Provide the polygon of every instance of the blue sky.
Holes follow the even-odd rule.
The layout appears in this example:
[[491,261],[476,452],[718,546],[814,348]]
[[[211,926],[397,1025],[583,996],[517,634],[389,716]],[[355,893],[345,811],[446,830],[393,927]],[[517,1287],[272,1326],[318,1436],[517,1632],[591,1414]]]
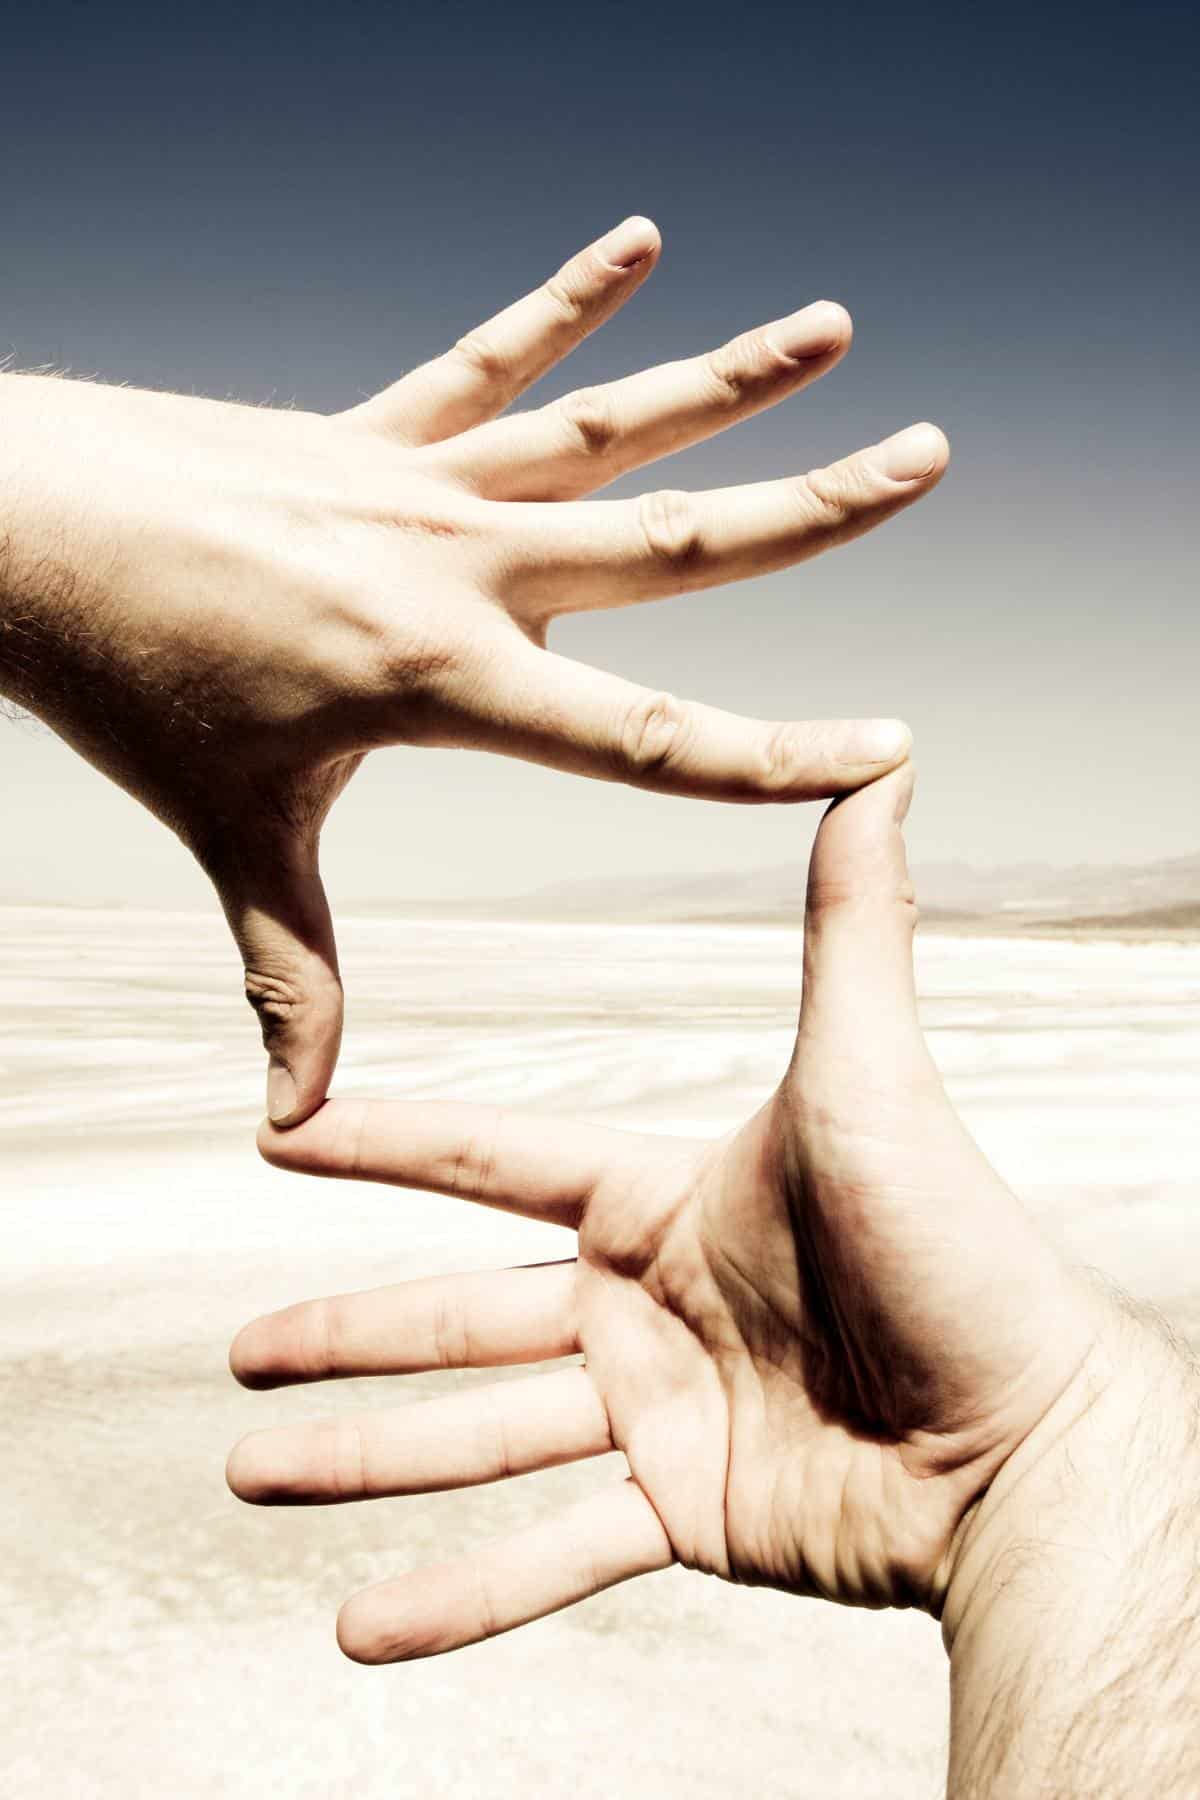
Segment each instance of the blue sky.
[[[548,273],[573,248],[632,210],[653,215],[666,239],[661,269],[637,302],[545,385],[550,394],[694,350],[823,294],[845,302],[857,321],[852,356],[817,389],[639,481],[703,486],[801,470],[924,416],[943,424],[955,450],[951,473],[932,499],[869,539],[796,572],[657,607],[566,621],[554,645],[644,681],[765,717],[900,713],[915,727],[922,784],[910,834],[919,860],[1135,860],[1196,850],[1197,490],[1197,13],[1182,6],[810,6],[550,5],[93,7],[49,2],[6,22],[0,148],[6,173],[0,351],[24,367],[50,362],[103,378],[334,410],[387,381]],[[375,757],[334,813],[325,860],[339,898],[516,890],[564,876],[775,863],[803,852],[814,818],[665,801],[471,756],[398,751]],[[186,900],[203,893],[164,831],[37,730],[1,725],[0,825],[11,852],[0,895]]]

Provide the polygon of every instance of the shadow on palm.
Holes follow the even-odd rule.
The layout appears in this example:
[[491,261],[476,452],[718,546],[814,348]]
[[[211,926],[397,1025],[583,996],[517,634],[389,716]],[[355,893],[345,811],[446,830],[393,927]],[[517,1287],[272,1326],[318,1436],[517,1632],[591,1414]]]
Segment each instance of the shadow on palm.
[[467,1558],[365,1591],[343,1608],[339,1637],[348,1654],[369,1662],[435,1653],[495,1634],[634,1575],[679,1562],[729,1578],[874,1606],[940,1606],[958,1533],[976,1498],[1068,1386],[1091,1344],[1091,1306],[961,1126],[947,1101],[917,1024],[911,954],[913,910],[900,829],[912,782],[904,769],[830,808],[813,847],[806,924],[804,998],[795,1054],[778,1092],[742,1130],[699,1145],[456,1106],[331,1102],[299,1131],[263,1133],[263,1153],[280,1167],[435,1189],[578,1229],[577,1261],[421,1282],[292,1308],[246,1327],[232,1349],[234,1372],[250,1387],[350,1375],[519,1364],[583,1355],[581,1363],[398,1410],[251,1435],[229,1459],[233,1491],[260,1504],[348,1500],[461,1487],[620,1449],[630,1474],[569,1511]]

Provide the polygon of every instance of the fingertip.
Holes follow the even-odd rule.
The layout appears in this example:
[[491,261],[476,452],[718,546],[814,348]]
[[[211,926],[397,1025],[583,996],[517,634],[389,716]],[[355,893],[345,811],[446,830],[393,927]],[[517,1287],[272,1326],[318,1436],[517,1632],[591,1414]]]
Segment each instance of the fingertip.
[[838,303],[821,299],[767,328],[767,340],[779,353],[793,362],[806,365],[816,362],[828,363],[830,359],[840,357],[848,347],[853,334],[852,320],[846,309]]
[[278,1123],[268,1117],[261,1121],[256,1134],[256,1146],[261,1157],[271,1166],[285,1171],[312,1174],[353,1174],[358,1172],[354,1163],[354,1144],[367,1109],[365,1104],[337,1103],[323,1097],[305,1111],[298,1111],[293,1121]]
[[909,755],[913,742],[912,731],[904,720],[881,718],[856,722],[849,728],[847,741],[843,747],[843,758],[848,763],[882,771],[897,768]]
[[864,785],[856,794],[845,797],[844,803],[848,806],[853,803],[857,814],[860,818],[867,814],[883,828],[903,825],[911,803],[915,779],[915,768],[910,758],[906,757],[899,764]]
[[268,1428],[248,1433],[235,1444],[226,1462],[226,1479],[232,1493],[246,1504],[264,1506],[293,1504],[308,1497],[309,1489],[304,1480],[303,1465],[298,1463],[294,1444],[289,1444],[286,1432]]
[[819,303],[828,308],[837,317],[839,324],[839,333],[842,339],[847,341],[853,336],[854,328],[853,316],[849,310],[842,302],[828,299],[824,299]]
[[372,1621],[373,1606],[371,1590],[364,1590],[344,1603],[337,1616],[336,1635],[338,1646],[344,1656],[361,1666],[377,1666],[406,1659],[404,1648],[396,1644],[390,1634],[384,1635]]
[[868,464],[887,479],[899,483],[931,483],[939,479],[947,466],[950,454],[948,440],[940,428],[926,420],[906,428],[875,445],[866,453]]
[[252,1484],[250,1476],[248,1447],[256,1434],[251,1433],[238,1440],[228,1454],[225,1467],[225,1478],[228,1489],[236,1497],[248,1503],[253,1501]]
[[856,846],[855,855],[870,843],[887,850],[889,861],[897,854],[904,856],[903,836],[900,831],[910,807],[915,783],[915,766],[907,757],[895,767],[865,782],[861,786],[834,799],[824,815],[815,840],[809,870],[822,876],[831,857],[836,864],[851,846]]
[[655,223],[644,215],[631,215],[602,238],[596,246],[598,254],[611,267],[624,274],[654,258],[661,248],[661,235]]
[[261,1121],[256,1134],[256,1147],[263,1160],[273,1167],[284,1168],[289,1166],[288,1146],[286,1138],[288,1126],[278,1124],[269,1116]]
[[854,332],[853,318],[846,306],[840,302],[824,298],[812,304],[808,311],[812,317],[819,318],[822,329],[827,335],[830,349],[844,350],[852,340]]
[[318,1090],[315,1095],[303,1103],[299,1097],[292,1111],[277,1118],[270,1113],[262,1119],[256,1133],[256,1146],[261,1157],[274,1168],[291,1169],[305,1166],[300,1147],[307,1141],[300,1129],[307,1124],[328,1105],[328,1096]]
[[231,1344],[228,1355],[228,1363],[231,1374],[242,1387],[253,1390],[268,1388],[274,1384],[266,1373],[261,1353],[256,1353],[256,1346],[261,1338],[260,1321],[254,1321],[239,1329]]
[[939,479],[946,469],[951,458],[951,447],[946,433],[939,425],[926,420],[918,423],[914,428],[926,434],[932,453],[931,477]]

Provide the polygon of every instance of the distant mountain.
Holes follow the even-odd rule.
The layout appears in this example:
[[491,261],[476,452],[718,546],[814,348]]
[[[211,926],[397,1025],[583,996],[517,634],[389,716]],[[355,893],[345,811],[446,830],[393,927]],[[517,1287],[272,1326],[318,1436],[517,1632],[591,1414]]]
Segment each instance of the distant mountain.
[[1168,915],[1200,913],[1200,858],[1200,854],[1143,865],[1077,865],[1063,869],[1045,865],[1020,865],[1005,869],[980,871],[963,864],[934,864],[917,871],[917,886],[923,905],[979,916],[1012,916],[1026,923],[1089,921],[1096,925],[1140,918],[1166,924]]
[[[1064,869],[1038,863],[983,870],[964,863],[929,864],[914,873],[922,915],[927,922],[970,929],[1110,931],[1200,931],[1200,854],[1196,855],[1145,865],[1078,865]],[[806,877],[804,862],[746,872],[732,871],[680,878],[664,876],[562,882],[507,900],[424,902],[400,907],[403,912],[471,917],[504,915],[535,919],[665,922],[781,922],[802,918]]]

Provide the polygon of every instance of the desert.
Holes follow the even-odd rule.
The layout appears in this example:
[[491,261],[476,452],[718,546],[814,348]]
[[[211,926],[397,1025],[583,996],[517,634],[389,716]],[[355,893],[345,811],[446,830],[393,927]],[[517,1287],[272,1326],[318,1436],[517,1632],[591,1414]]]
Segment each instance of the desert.
[[[223,1457],[242,1431],[326,1409],[382,1404],[384,1383],[259,1395],[239,1391],[224,1362],[231,1334],[251,1315],[294,1299],[434,1272],[569,1255],[565,1233],[427,1195],[309,1181],[268,1169],[252,1152],[262,1070],[253,1022],[237,1009],[238,970],[218,919],[206,914],[11,907],[0,910],[0,1165],[3,1169],[0,1335],[7,1444],[3,1518],[5,1794],[132,1800],[221,1796],[641,1796],[745,1793],[914,1800],[940,1791],[946,1734],[946,1673],[936,1625],[921,1616],[857,1614],[669,1571],[489,1644],[425,1664],[364,1671],[341,1658],[332,1635],[335,1607],[354,1587],[512,1527],[598,1479],[587,1463],[491,1489],[353,1508],[263,1512],[242,1507],[224,1490]],[[786,1063],[798,1000],[802,941],[794,925],[375,916],[343,920],[340,934],[351,1009],[338,1090],[487,1100],[667,1132],[710,1134],[732,1125],[763,1099]],[[1185,932],[951,930],[934,922],[917,939],[922,1015],[951,1094],[1004,1177],[1074,1250],[1189,1333],[1200,1333],[1200,943]],[[415,1398],[454,1376],[387,1384]]]

